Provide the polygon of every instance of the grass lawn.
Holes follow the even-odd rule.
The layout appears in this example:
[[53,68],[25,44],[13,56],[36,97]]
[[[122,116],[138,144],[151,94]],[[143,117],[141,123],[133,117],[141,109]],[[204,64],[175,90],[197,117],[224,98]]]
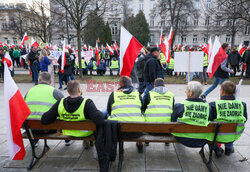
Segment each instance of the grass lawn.
[[[83,76],[83,78],[81,78],[78,76],[76,76],[76,79],[80,81],[82,83],[86,83],[88,79],[89,80],[94,80],[97,82],[101,82],[105,83],[110,82],[116,82],[119,80],[119,76]],[[165,80],[164,78],[166,84],[186,84],[185,79],[185,77],[181,76],[165,76]],[[31,77],[28,75],[23,75],[19,74],[21,75],[16,75],[13,77],[16,83],[31,83],[32,81]],[[231,77],[230,80],[236,83],[240,82],[239,81],[242,77]],[[245,79],[243,78],[243,85],[250,85],[250,79]],[[213,79],[208,79],[207,83],[210,84],[212,84],[214,79],[212,78]],[[55,82],[58,83],[58,77],[56,75],[55,79]],[[200,81],[200,79],[193,79],[196,81]]]

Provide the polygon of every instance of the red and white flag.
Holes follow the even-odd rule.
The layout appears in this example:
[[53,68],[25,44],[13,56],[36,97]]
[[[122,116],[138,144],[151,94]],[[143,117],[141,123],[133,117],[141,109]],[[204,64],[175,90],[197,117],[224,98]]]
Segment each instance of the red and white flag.
[[24,45],[26,40],[28,40],[28,37],[26,31],[21,42],[22,45]]
[[216,35],[215,40],[213,46],[212,52],[208,67],[207,72],[210,78],[212,78],[212,77],[220,65],[227,57],[227,55],[223,48],[222,49],[221,45],[219,41],[219,39]]
[[87,47],[85,43],[83,46],[84,51],[85,50],[87,50]]
[[206,53],[208,57],[208,62],[209,62],[211,58],[212,50],[213,49],[212,46],[212,41],[211,37],[210,37],[206,47]]
[[114,52],[112,48],[107,44],[109,43],[106,43],[107,47],[107,49],[109,50],[111,57],[114,53]]
[[238,51],[240,55],[242,55],[246,49],[244,48],[243,43],[241,43],[238,48]]
[[120,76],[130,76],[130,75],[136,59],[138,55],[143,47],[134,37],[134,36],[129,33],[123,26],[121,26],[120,45],[120,72],[121,70]]
[[166,46],[166,58],[168,64],[170,61],[170,55],[171,57],[170,51],[172,43],[173,35],[173,29],[171,26],[170,32],[168,36],[168,40],[167,41],[169,42],[165,42]]
[[36,46],[34,47],[39,47],[39,45],[32,37],[31,42],[31,47]]
[[159,48],[160,46],[161,50],[163,53],[166,59],[166,45],[164,40],[165,40],[163,36],[163,32],[161,27],[161,32],[160,43]]
[[61,59],[61,69],[60,69],[62,74],[63,72],[64,74],[64,68],[66,64],[66,51],[65,53],[66,49],[66,48],[65,44],[66,46],[65,41],[66,43],[65,38],[63,44],[63,49]]
[[114,49],[116,52],[119,57],[118,48],[116,41],[115,41],[114,45]]
[[99,66],[99,58],[98,45],[98,41],[96,41],[95,53],[97,58],[97,66]]
[[25,154],[25,150],[22,138],[21,129],[23,123],[29,115],[31,112],[23,98],[17,86],[11,76],[7,66],[7,63],[4,63],[4,105],[5,110],[6,118],[8,141],[8,145],[10,157],[13,160],[21,160],[24,158]]
[[13,63],[11,58],[8,52],[7,51],[4,55],[3,59],[3,63],[5,61],[6,62],[9,69],[13,71]]

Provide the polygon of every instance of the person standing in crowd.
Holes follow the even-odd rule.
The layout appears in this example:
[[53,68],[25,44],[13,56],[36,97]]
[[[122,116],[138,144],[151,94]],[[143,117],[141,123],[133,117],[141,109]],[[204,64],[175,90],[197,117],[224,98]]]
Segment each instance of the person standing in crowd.
[[[28,69],[28,66],[25,59],[24,58],[20,59],[22,60],[23,66],[24,69]],[[27,53],[26,49],[27,48],[23,47],[20,52],[21,57],[22,55],[26,55]],[[27,58],[27,57],[26,56],[26,58]]]
[[[234,141],[238,140],[239,138],[242,134],[244,130],[244,124],[246,123],[247,119],[247,112],[246,103],[243,102],[239,100],[235,100],[236,84],[231,81],[226,81],[221,85],[220,94],[220,100],[215,101],[210,103],[211,110],[212,114],[212,121],[226,123],[236,123],[238,124],[236,130],[238,132],[231,133],[225,134],[227,135],[222,134],[222,135],[219,133],[216,140],[218,142],[222,142],[226,143],[225,146],[225,155],[230,155],[234,153],[234,149],[233,145]],[[217,157],[221,157],[224,151],[223,149],[216,144],[214,148],[215,153]],[[208,139],[209,141],[213,141],[214,135],[212,134]],[[226,114],[228,115],[223,115]]]
[[35,83],[37,86],[38,82],[38,75],[40,66],[39,63],[38,59],[39,55],[37,51],[37,47],[36,46],[32,46],[31,49],[30,53],[28,55],[28,60],[29,62],[32,75],[32,79]]
[[241,57],[239,53],[236,48],[233,48],[233,51],[229,54],[228,59],[228,61],[230,65],[234,72],[235,73],[231,74],[231,77],[234,77],[239,69],[239,64],[241,60]]
[[160,52],[159,54],[160,48],[158,47],[152,47],[150,51],[150,54],[146,55],[146,61],[144,69],[144,81],[146,85],[146,88],[144,94],[143,101],[145,98],[145,97],[148,93],[148,92],[154,88],[154,82],[156,78],[160,78],[164,79],[163,70],[163,69],[160,62]]
[[168,65],[167,72],[169,76],[173,76],[174,66],[174,58],[171,56],[170,60]]
[[[200,98],[199,98],[202,92],[202,84],[196,81],[192,81],[187,84],[185,94],[186,92],[187,99],[180,103],[174,105],[174,111],[171,117],[171,122],[180,122],[185,123],[191,125],[202,126],[206,126],[209,124],[209,120],[211,120],[211,111],[209,106],[210,105],[206,103]],[[202,147],[208,142],[206,138],[207,138],[207,133],[172,133],[179,142],[186,146],[191,147]],[[202,115],[194,115],[198,113]]]
[[[204,100],[206,100],[206,96],[215,89],[218,85],[219,84],[221,84],[229,78],[228,72],[229,73],[235,74],[234,73],[234,71],[228,68],[228,58],[226,58],[221,64],[216,71],[214,75],[214,81],[213,85],[209,87],[205,93],[201,95],[201,98]],[[223,43],[222,46],[221,46],[226,53],[228,52],[229,46],[227,43]]]
[[97,74],[100,74],[102,77],[104,73],[105,75],[106,69],[106,65],[104,60],[101,60],[98,67],[97,68]]
[[20,47],[16,46],[14,51],[13,52],[14,61],[16,62],[16,67],[21,67],[20,62],[20,58],[21,54],[20,53],[19,48]]
[[0,47],[0,79],[2,76],[2,81],[4,78],[4,68],[3,59],[5,52],[3,47]]
[[89,72],[90,70],[90,75],[92,75],[93,70],[94,66],[94,62],[93,64],[94,58],[91,58],[87,66],[88,70]]
[[40,66],[41,72],[48,72],[48,67],[51,63],[48,58],[48,54],[46,49],[42,49],[39,57]]
[[208,65],[208,58],[206,53],[204,53],[203,62],[203,72],[200,72],[201,81],[202,85],[207,85],[207,73],[206,73]]
[[250,78],[250,45],[245,52],[243,56],[244,60],[245,58],[246,68],[246,74],[245,78]]
[[55,59],[50,53],[49,49],[47,49],[48,58],[51,64],[49,65],[48,66],[48,72],[51,76],[51,84],[54,88],[55,86],[55,75],[54,64],[53,63]]
[[[62,99],[57,101],[48,111],[43,114],[41,121],[44,125],[52,123],[58,119],[68,121],[84,121],[88,119],[93,121],[95,124],[99,125],[104,123],[104,117],[102,113],[96,107],[94,103],[91,99],[85,98],[82,97],[82,89],[80,83],[76,80],[72,80],[68,82],[67,87],[67,91],[70,95],[66,98],[62,98]],[[93,131],[73,130],[62,130],[63,135],[71,136],[76,137],[86,137],[93,134]]]
[[86,74],[87,76],[88,73],[87,64],[84,58],[85,57],[82,57],[81,62],[82,67],[82,71],[83,75]]
[[74,64],[75,66],[75,61],[76,57],[74,53],[73,49],[69,48],[68,50],[69,52],[71,63],[70,61],[71,67],[71,75],[70,73],[69,77],[71,80],[75,80],[74,72],[75,68]]
[[[31,88],[27,93],[24,98],[28,106],[31,111],[31,113],[28,117],[28,118],[32,118],[41,119],[43,114],[43,113],[47,112],[57,101],[64,97],[62,93],[58,90],[51,86],[50,87],[51,81],[51,77],[49,73],[47,72],[41,72],[39,75],[38,82],[39,84]],[[57,132],[53,130],[51,131],[40,130],[39,129],[35,130],[32,130],[33,133],[38,134],[42,134],[50,132]],[[38,141],[39,140],[36,140],[32,143],[35,145]]]
[[[58,60],[59,66],[59,89],[62,89],[63,80],[67,86],[69,79],[69,75],[70,76],[72,72],[71,65],[72,67],[71,63],[73,63],[68,52],[66,52],[65,55],[66,61],[65,59],[66,63],[64,67],[64,73],[62,73],[60,69],[61,69],[61,64],[62,56],[60,56]],[[66,90],[67,88],[68,87],[63,88]]]
[[[138,90],[140,94],[141,95],[142,95],[145,89],[144,74],[144,69],[146,60],[145,58],[146,54],[144,50],[142,49],[138,57],[137,65],[137,69],[139,84]],[[150,47],[148,47],[146,48],[149,53],[150,51]]]
[[170,122],[171,120],[171,114],[173,113],[174,103],[174,94],[171,92],[165,87],[164,86],[164,80],[161,78],[157,78],[154,82],[154,89],[153,89],[146,95],[145,102],[143,102],[143,106],[142,111],[145,112],[145,121],[148,122]]

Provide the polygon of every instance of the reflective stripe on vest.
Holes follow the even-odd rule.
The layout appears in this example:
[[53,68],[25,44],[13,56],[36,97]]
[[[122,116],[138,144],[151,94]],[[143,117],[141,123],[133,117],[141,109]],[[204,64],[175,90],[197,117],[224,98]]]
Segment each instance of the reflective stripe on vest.
[[[82,102],[78,109],[72,113],[67,112],[63,104],[64,99],[61,99],[61,100],[58,107],[58,112],[60,119],[60,120],[67,121],[84,121],[86,120],[84,114],[85,102],[86,104],[87,99],[85,98]],[[94,131],[77,130],[62,130],[63,134],[63,135],[67,135],[77,137],[86,137],[94,133],[92,132]]]
[[[236,131],[232,133],[218,133],[218,136],[216,140],[219,142],[232,142],[238,140],[241,135],[243,132],[245,127],[244,126],[246,119],[244,116],[244,107],[241,101],[235,100],[219,100],[215,102],[216,108],[217,117],[214,121],[218,122],[229,123],[237,123]],[[206,138],[211,141],[213,140],[213,134]]]
[[55,104],[57,100],[55,99],[53,95],[54,87],[51,86],[46,84],[39,84],[30,89],[25,98],[25,100],[31,112],[30,116],[27,118],[41,118],[42,115],[46,112]]
[[[188,101],[186,100],[181,103],[182,105],[183,103],[184,107],[183,117],[176,120],[179,122],[184,123],[192,125],[201,126],[207,126],[209,123],[208,118],[209,120],[209,105],[206,103],[202,102],[198,102]],[[206,139],[209,133],[171,133],[175,136],[188,138],[201,139]]]
[[[153,90],[149,92],[150,100],[149,105],[148,103],[147,108],[145,111],[145,120],[148,122],[170,122],[171,120],[171,115],[173,111],[173,107],[174,95],[169,91],[168,91],[164,93],[159,93]],[[157,88],[160,89],[160,87]],[[164,89],[164,87],[161,88]]]
[[139,97],[139,92],[136,91],[132,91],[131,93],[123,93],[122,91],[118,90],[114,92],[114,103],[113,103],[111,108],[112,108],[111,114],[108,119],[112,120],[125,121],[138,121],[143,122],[144,120],[141,113],[141,101]]
[[118,60],[111,60],[111,64],[110,69],[118,69],[119,67]]

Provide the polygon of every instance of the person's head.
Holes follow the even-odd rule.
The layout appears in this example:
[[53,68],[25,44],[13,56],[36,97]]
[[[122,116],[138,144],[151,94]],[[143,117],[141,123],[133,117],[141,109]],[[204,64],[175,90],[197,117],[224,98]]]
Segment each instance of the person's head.
[[192,81],[188,83],[186,87],[186,92],[185,90],[187,98],[199,98],[202,92],[202,86],[200,82],[194,81]]
[[228,52],[229,48],[229,44],[227,43],[223,43],[221,47],[222,47],[225,52]]
[[73,49],[69,48],[68,50],[69,54],[72,54],[74,52]]
[[4,55],[5,53],[5,51],[3,47],[0,47],[0,55]]
[[159,47],[154,47],[152,48],[151,49],[151,53],[155,58],[159,59],[160,57],[160,51],[159,53],[160,49]]
[[50,57],[50,50],[48,49],[46,49],[48,57],[49,55]]
[[132,81],[130,77],[126,76],[122,76],[119,81],[120,88],[121,87],[133,86],[132,85]]
[[40,72],[39,74],[38,81],[39,85],[41,83],[45,83],[50,85],[51,83],[51,75],[47,72]]
[[45,55],[47,58],[48,54],[46,49],[42,49],[40,53],[39,59],[40,63],[44,57]]
[[235,46],[233,49],[233,52],[236,52],[237,50],[237,48]]
[[151,51],[151,50],[150,46],[147,46],[146,49],[148,51],[144,51],[147,53],[145,54],[149,54]]
[[225,81],[221,86],[220,92],[221,96],[234,96],[236,89],[236,84],[234,82],[230,81]]
[[75,80],[72,80],[68,82],[67,85],[67,92],[69,93],[70,97],[77,97],[82,95],[82,89],[79,81]]
[[31,49],[35,54],[37,51],[37,47],[36,46],[32,46]]
[[155,79],[154,83],[154,87],[157,87],[164,86],[164,80],[162,78],[159,78]]

